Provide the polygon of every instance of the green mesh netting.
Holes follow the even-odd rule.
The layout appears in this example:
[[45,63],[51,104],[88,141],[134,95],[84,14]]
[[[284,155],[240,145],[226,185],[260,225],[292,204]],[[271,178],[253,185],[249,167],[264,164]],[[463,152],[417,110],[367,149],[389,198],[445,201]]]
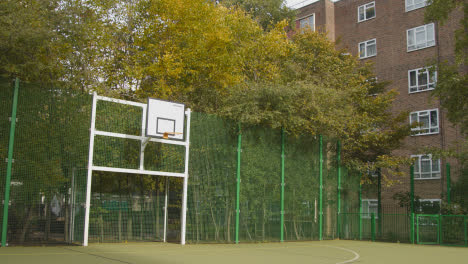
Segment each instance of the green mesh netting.
[[0,239],[2,236],[2,230],[1,226],[3,222],[4,196],[7,166],[8,150],[10,131],[10,123],[9,119],[12,115],[13,87],[14,84],[12,80],[0,79],[0,120],[0,201],[2,201],[1,205],[0,214]]
[[15,162],[13,163],[8,226],[8,243],[13,244],[38,243],[68,243],[80,241],[80,235],[73,237],[73,233],[83,234],[83,207],[85,187],[85,178],[80,177],[80,171],[86,166],[88,153],[89,132],[90,96],[65,90],[61,90],[42,87],[22,83],[19,90],[17,114],[18,120],[15,133],[14,156]]
[[[285,149],[284,223],[281,227],[281,131],[260,127],[243,127],[239,130],[238,124],[212,115],[192,113],[188,192],[187,231],[186,238],[188,242],[234,243],[237,231],[241,242],[279,241],[282,228],[285,241],[318,240],[321,229],[323,239],[352,239],[411,242],[411,215],[408,207],[396,204],[382,204],[378,211],[375,201],[378,197],[376,178],[372,178],[360,188],[360,174],[341,168],[341,214],[338,216],[338,180],[336,141],[323,137],[323,151],[322,225],[320,230],[319,138],[311,136],[293,137],[286,134]],[[9,244],[83,243],[86,187],[92,96],[63,89],[54,89],[21,83],[17,113],[18,121],[16,129],[7,239]],[[182,190],[182,179],[164,177],[106,172],[93,172],[89,235],[89,242],[160,241],[180,241]],[[137,169],[143,165],[146,170],[184,173],[185,147],[149,142],[146,146],[144,159],[140,161],[141,140],[116,138],[99,135],[95,137],[94,165],[98,166]],[[467,216],[442,216],[416,217],[415,231],[422,243],[437,243],[460,246],[467,246]],[[96,130],[142,136],[141,107],[124,105],[113,102],[97,101]],[[13,89],[11,80],[0,80],[0,109],[0,157],[2,161],[7,157]],[[0,194],[3,200],[5,190],[6,162],[0,163]],[[237,170],[240,164],[240,211],[236,212]],[[441,209],[420,204],[421,213],[439,213]],[[239,132],[242,139],[239,165],[237,148]],[[238,212],[241,219],[236,231],[236,216]],[[165,220],[166,200],[168,214]]]
[[416,228],[417,244],[439,244],[440,234],[439,235],[440,219],[440,215],[417,215],[416,224]]
[[281,184],[280,172],[281,136],[279,131],[258,127],[242,129],[241,177],[240,200],[240,228],[239,241],[279,241],[280,237],[280,182]]
[[319,148],[318,141],[312,137],[305,136],[297,138],[290,136],[286,138],[285,147],[285,224],[284,228],[285,236],[285,240],[289,241],[310,240],[317,240],[319,229],[319,214],[318,210],[319,196]]
[[[135,241],[163,241],[164,237],[164,215],[165,193],[165,184],[171,185],[170,180],[165,177],[157,177],[116,173],[103,173],[97,172],[93,174],[92,195],[90,218],[89,239],[90,242],[112,242]],[[181,208],[174,208],[169,206],[168,229],[170,230],[167,236],[168,240],[175,240],[174,229],[174,211],[178,212]],[[169,187],[168,194],[168,198],[172,200],[175,193],[172,192],[173,188]]]
[[323,139],[323,239],[333,239],[337,238],[337,192],[338,188],[337,181],[337,176],[336,145],[336,141],[329,140],[325,137]]
[[211,115],[193,113],[191,123],[191,140],[188,193],[187,232],[186,237],[189,242],[235,242],[235,217],[237,150],[237,126]]
[[463,246],[468,246],[468,220],[467,216],[455,215],[442,215],[440,219],[441,223],[440,237],[440,243],[444,245]]

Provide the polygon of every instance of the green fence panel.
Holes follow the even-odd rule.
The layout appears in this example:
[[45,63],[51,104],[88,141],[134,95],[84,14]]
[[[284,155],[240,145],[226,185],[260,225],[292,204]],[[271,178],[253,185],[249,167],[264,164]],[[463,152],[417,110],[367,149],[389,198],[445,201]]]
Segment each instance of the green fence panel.
[[458,215],[442,215],[440,219],[440,242],[442,245],[453,246],[466,246],[466,231],[467,225],[466,220],[466,216]]
[[0,161],[0,199],[2,202],[0,205],[0,239],[2,236],[2,230],[1,226],[3,223],[3,215],[5,191],[5,184],[6,178],[8,150],[10,131],[10,126],[11,124],[9,119],[12,113],[12,109],[14,82],[8,79],[0,78],[0,91],[1,89],[0,98]]
[[338,183],[337,176],[336,141],[335,141],[324,136],[323,139],[323,187],[323,239],[334,239],[338,237],[337,234],[337,205],[338,207],[337,196],[338,192],[337,191]]
[[[48,88],[22,83],[19,93],[19,102],[17,114],[18,120],[15,136],[14,162],[12,172],[11,205],[8,227],[9,236],[8,240],[10,244],[29,244],[81,242],[79,237],[72,237],[73,232],[82,222],[83,201],[85,188],[85,179],[78,178],[79,174],[73,174],[86,166],[88,150],[89,134],[90,96],[72,91]],[[70,202],[72,194],[75,198],[74,203]],[[72,191],[72,180],[76,181]]]
[[[243,242],[319,240],[340,238],[354,240],[370,240],[408,243],[414,241],[421,244],[439,244],[453,246],[468,246],[468,216],[431,214],[441,209],[421,207],[425,213],[413,216],[410,209],[393,204],[381,204],[379,214],[368,201],[365,208],[361,207],[361,199],[378,199],[377,178],[371,177],[361,186],[361,174],[341,168],[341,191],[338,196],[337,144],[335,140],[323,136],[322,163],[320,163],[319,136],[284,137],[284,153],[283,157],[281,131],[263,127],[242,127],[242,143],[238,153],[239,125],[209,114],[193,113],[192,119],[188,190],[187,241],[191,243],[236,243],[236,209],[237,183],[240,190],[239,201],[240,205],[239,240]],[[24,83],[20,89],[11,188],[7,241],[11,245],[81,243],[83,239],[90,117],[92,97],[88,94]],[[182,179],[106,172],[93,172],[89,237],[90,242],[158,241],[164,240],[178,242],[180,238]],[[141,146],[138,140],[95,136],[94,165],[137,169],[142,162],[147,170],[184,172],[184,147],[150,142],[146,147],[143,162],[138,159]],[[141,108],[98,101],[96,129],[103,131],[141,136]],[[0,79],[0,160],[0,195],[4,198],[7,151],[13,90],[11,80]],[[320,164],[322,164],[322,198],[320,200]],[[164,217],[166,196],[168,200],[166,222]],[[238,165],[240,174],[240,181],[236,181]],[[282,216],[282,197],[284,197],[284,215]],[[281,181],[284,169],[284,186]],[[320,205],[323,213],[320,221]]]
[[215,116],[197,113],[192,113],[191,130],[191,139],[189,173],[188,190],[187,235],[187,240],[191,243],[207,242],[220,243],[233,243],[235,239],[235,219],[236,185],[237,153],[237,124],[229,123]]
[[439,244],[440,239],[439,237],[440,219],[440,215],[430,215],[420,214],[416,216],[416,240],[418,244]]
[[[90,215],[89,242],[114,242],[137,241],[163,241],[164,237],[164,203],[166,178],[143,175],[132,175],[117,173],[95,173],[93,176],[92,191],[92,205]],[[169,183],[169,187],[168,222],[168,230],[167,237],[168,241],[176,241],[180,239],[178,229],[180,226],[179,215],[180,207],[180,195],[176,195],[180,190],[180,183],[175,179]]]
[[285,143],[285,221],[284,225],[285,239],[287,241],[318,240],[319,236],[319,212],[318,208],[319,198],[319,154],[319,143],[317,139],[313,137],[307,136],[298,137],[288,136]]
[[241,170],[240,211],[240,241],[280,241],[280,226],[281,164],[281,131],[272,130],[261,127],[242,128],[242,147]]
[[360,218],[360,214],[358,213],[342,213],[340,217],[341,219],[339,225],[340,223],[340,232],[341,236],[340,237],[341,239],[350,240],[358,240],[360,239],[359,232]]

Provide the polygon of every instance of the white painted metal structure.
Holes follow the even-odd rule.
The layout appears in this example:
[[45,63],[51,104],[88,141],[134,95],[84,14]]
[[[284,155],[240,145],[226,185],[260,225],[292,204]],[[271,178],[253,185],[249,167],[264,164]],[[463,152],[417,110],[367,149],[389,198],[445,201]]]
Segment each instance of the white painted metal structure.
[[[90,141],[88,166],[85,216],[84,235],[83,246],[88,246],[89,217],[90,211],[91,193],[92,171],[101,171],[127,173],[172,177],[180,177],[184,178],[183,183],[183,187],[181,221],[181,244],[185,245],[186,223],[187,201],[188,167],[189,157],[190,129],[191,110],[187,108],[184,112],[186,118],[186,126],[185,141],[177,141],[169,139],[165,139],[146,137],[147,111],[148,105],[142,103],[122,100],[99,96],[94,92],[93,97],[90,134]],[[131,139],[141,141],[139,169],[130,169],[110,167],[93,166],[94,142],[95,135]],[[142,123],[141,136],[139,136],[96,130],[95,126],[96,118],[96,107],[98,100],[105,101],[134,106],[142,108]],[[167,172],[159,171],[145,170],[144,165],[144,153],[146,145],[149,141],[154,142],[185,146],[185,168],[184,173]],[[166,242],[167,214],[167,210],[168,190],[166,189],[165,195],[164,238],[164,242]],[[179,138],[183,139],[184,134],[178,134]],[[167,189],[168,184],[165,185]]]

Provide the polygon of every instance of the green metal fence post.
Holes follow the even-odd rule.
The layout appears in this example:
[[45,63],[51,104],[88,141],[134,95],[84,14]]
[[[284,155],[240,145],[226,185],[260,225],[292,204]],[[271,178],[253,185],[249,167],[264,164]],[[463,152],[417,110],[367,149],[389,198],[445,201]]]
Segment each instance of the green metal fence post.
[[359,183],[359,240],[362,240],[362,215],[363,211],[362,204],[362,186],[360,181]]
[[437,244],[442,244],[442,217],[439,213],[438,219],[437,234],[438,239]]
[[[417,243],[419,244],[420,239],[419,238],[419,218],[417,218],[416,221],[416,225],[417,229],[416,233],[417,237]],[[414,238],[414,230],[415,229],[411,230],[411,243],[413,244],[415,243]],[[414,228],[414,217],[415,217],[414,213],[411,213],[411,219],[412,225]]]
[[236,217],[235,238],[235,243],[238,244],[239,242],[239,228],[240,202],[240,183],[241,179],[240,177],[241,163],[240,165],[241,159],[241,142],[242,138],[241,129],[241,125],[239,122],[238,129],[238,136],[237,157],[237,169],[236,190]]
[[6,246],[7,233],[8,219],[8,214],[10,193],[11,179],[13,158],[14,136],[15,133],[16,121],[17,106],[19,87],[19,80],[20,79],[16,78],[15,83],[13,101],[11,121],[8,153],[7,168],[5,185],[4,204],[3,216],[2,231],[1,246],[4,247]]
[[340,238],[341,228],[341,143],[338,139],[337,144],[337,193],[337,237]]
[[411,213],[414,213],[415,210],[414,205],[414,167],[415,166],[411,165],[410,170],[410,207]]
[[381,194],[381,169],[379,168],[377,169],[378,183],[377,189],[378,193],[378,212],[377,216],[378,220],[377,231],[379,237],[383,236],[382,235],[382,213]]
[[414,203],[414,165],[411,165],[410,170],[410,201],[411,219],[410,221],[411,243],[415,244],[414,243],[414,237],[415,233],[414,226],[414,210],[415,212]]
[[285,177],[285,132],[283,128],[281,131],[281,222],[280,237],[280,241],[283,242],[284,240],[284,212],[285,214],[284,207],[284,197]]
[[447,204],[449,204],[450,206],[451,200],[451,170],[450,170],[451,168],[449,163],[446,163],[446,168],[447,186]]
[[319,240],[323,240],[323,140],[322,135],[319,135]]
[[376,236],[375,227],[376,223],[375,222],[375,213],[372,213],[371,216],[371,237],[372,241],[375,241],[375,234]]

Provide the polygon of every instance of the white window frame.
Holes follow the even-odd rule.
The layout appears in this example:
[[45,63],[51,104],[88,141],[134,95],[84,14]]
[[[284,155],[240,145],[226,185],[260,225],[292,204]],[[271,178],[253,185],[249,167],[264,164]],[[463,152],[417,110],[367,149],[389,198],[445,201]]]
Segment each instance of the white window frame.
[[[358,51],[360,59],[363,59],[373,57],[377,55],[377,43],[376,38],[373,39],[362,42],[361,41],[358,45]],[[375,54],[371,55],[369,55],[367,54],[368,46],[373,45],[368,43],[370,42],[374,42],[375,48]],[[364,53],[361,53],[361,44],[364,44],[365,48],[364,49]]]
[[[306,16],[299,19],[298,18],[299,24],[299,28],[302,30],[306,28],[307,26],[308,25],[312,31],[315,31],[315,13]],[[304,25],[303,25],[302,21],[308,21],[308,23],[304,23]],[[312,26],[310,26],[310,22],[312,19]]]
[[[363,22],[372,19],[376,17],[376,10],[375,1],[359,6],[358,6],[357,10],[358,14],[357,16],[358,18],[358,22]],[[366,12],[368,8],[373,8],[374,10],[374,15],[371,17],[366,17]],[[364,19],[362,19],[360,18],[361,10],[362,10],[364,15]]]
[[362,218],[370,219],[371,218],[371,214],[374,213],[377,220],[378,216],[378,200],[376,199],[362,199],[362,205],[361,203],[362,209]]
[[[416,158],[416,159],[414,163],[414,179],[417,180],[426,180],[437,179],[441,179],[441,163],[440,158],[436,160],[432,159],[432,154],[420,154],[416,155],[411,155],[411,158]],[[421,168],[422,169],[421,163],[424,159],[424,161],[429,161],[430,163],[430,172],[427,174],[430,174],[430,177],[422,177],[423,172],[422,174]],[[433,170],[433,166],[434,162],[438,164],[438,170]]]
[[[436,45],[435,34],[435,25],[434,23],[430,23],[428,24],[412,28],[407,30],[407,52],[409,52],[435,46]],[[424,35],[424,40],[419,42],[420,43],[417,42],[416,37],[418,33],[423,33]],[[432,28],[432,34],[431,36],[428,32],[428,28]],[[410,40],[414,41],[410,44]]]
[[[419,127],[411,128],[411,130],[417,132],[413,135],[419,136],[420,135],[425,135],[438,134],[440,129],[439,126],[440,122],[439,113],[438,109],[429,109],[431,110],[427,110],[411,112],[409,117],[410,125],[414,122],[420,122],[420,118],[428,116],[429,118],[428,127]],[[437,124],[436,126],[433,126],[431,121],[431,112],[432,112],[434,111],[436,112]],[[417,115],[417,120],[412,120],[412,115]]]
[[428,1],[426,0],[405,0],[405,11],[407,12],[421,8],[422,8],[428,5]]
[[[408,90],[410,94],[432,90],[434,89],[437,81],[437,71],[431,71],[431,68],[419,68],[417,69],[413,69],[408,71]],[[426,84],[424,85],[419,84],[419,76],[422,74],[426,74]],[[412,73],[415,72],[415,78],[416,78],[415,82],[416,84],[412,86],[411,83],[411,73]],[[423,87],[425,86],[426,88]]]

